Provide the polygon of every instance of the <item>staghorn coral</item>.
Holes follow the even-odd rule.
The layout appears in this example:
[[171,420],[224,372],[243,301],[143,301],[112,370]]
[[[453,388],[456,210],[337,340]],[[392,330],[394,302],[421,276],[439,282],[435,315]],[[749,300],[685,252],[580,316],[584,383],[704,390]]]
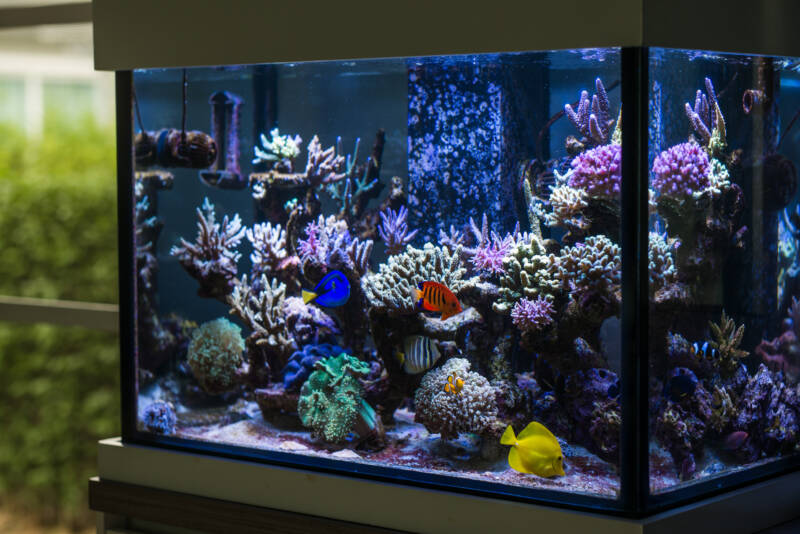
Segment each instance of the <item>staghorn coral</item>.
[[572,171],[567,182],[570,187],[583,190],[590,196],[616,199],[620,196],[621,176],[621,145],[613,144],[600,146],[580,154],[573,159],[571,163]]
[[236,286],[228,299],[228,303],[231,307],[230,312],[240,318],[251,331],[250,337],[255,345],[267,347],[282,352],[292,348],[294,343],[287,329],[283,309],[286,286],[275,279],[269,280],[263,274],[258,280],[257,288],[249,284],[246,274]]
[[255,164],[269,162],[285,162],[288,166],[286,170],[289,172],[293,171],[291,165],[293,160],[301,153],[300,144],[302,140],[300,136],[280,135],[278,127],[270,131],[271,140],[268,140],[263,133],[259,136],[263,149],[257,146],[254,147],[254,158],[251,163]]
[[370,307],[392,315],[410,314],[417,312],[416,303],[412,297],[412,292],[422,281],[434,281],[444,284],[456,295],[473,281],[464,279],[466,271],[460,260],[460,247],[451,253],[447,247],[440,248],[428,243],[420,250],[409,245],[403,253],[390,257],[386,263],[380,265],[379,272],[368,275],[362,281],[362,287]]
[[610,118],[609,107],[609,101],[604,87],[600,78],[595,78],[595,92],[590,102],[588,91],[582,91],[577,110],[573,110],[571,104],[565,104],[564,111],[568,119],[583,136],[585,142],[592,142],[598,145],[607,144],[609,140],[610,127],[613,122]]
[[241,255],[236,249],[246,234],[237,213],[232,220],[226,214],[221,223],[216,222],[214,205],[206,197],[201,207],[196,210],[198,218],[198,233],[195,243],[190,243],[181,237],[180,246],[172,246],[170,254],[176,257],[189,274],[200,282],[199,295],[209,297],[223,297],[231,292],[237,272],[237,263]]
[[551,260],[545,253],[545,248],[540,240],[535,238],[525,242],[521,242],[511,249],[509,253],[503,260],[505,272],[500,279],[499,296],[492,306],[495,312],[503,314],[509,314],[516,303],[523,298],[533,299],[540,296],[552,295],[558,291],[559,283],[551,274]]
[[672,146],[655,158],[652,169],[651,186],[662,195],[676,197],[686,197],[703,190],[709,186],[710,164],[708,154],[696,143],[688,142]]
[[621,268],[620,247],[604,236],[590,236],[584,242],[562,249],[560,256],[549,255],[549,263],[551,276],[560,283],[562,289],[569,292],[574,300],[579,301],[592,297],[603,297],[611,300],[616,299],[619,291]]
[[706,145],[706,149],[709,154],[720,152],[726,148],[726,128],[724,118],[720,109],[711,80],[707,76],[704,80],[707,94],[704,94],[701,90],[697,90],[695,102],[693,109],[689,102],[685,103],[685,112],[693,129],[699,136],[701,141]]
[[389,208],[380,213],[382,223],[378,230],[379,235],[386,245],[386,253],[389,255],[399,254],[406,245],[412,241],[419,231],[415,230],[409,232],[407,222],[408,210],[402,205],[397,212]]
[[313,278],[318,278],[330,268],[343,270],[348,277],[362,277],[369,269],[369,259],[373,246],[373,240],[362,240],[351,236],[346,222],[329,215],[327,219],[320,215],[317,221],[309,223],[306,228],[306,239],[299,240],[297,249],[300,256],[301,263],[304,274]]
[[285,264],[287,259],[286,244],[286,233],[279,223],[274,225],[268,222],[254,225],[251,229],[246,229],[246,236],[253,248],[250,258],[252,263],[252,276],[279,271]]
[[[492,431],[497,417],[497,406],[495,400],[495,390],[484,376],[470,370],[470,363],[464,358],[451,358],[443,365],[425,374],[414,397],[415,412],[415,421],[424,425],[429,432],[440,434],[442,439],[453,439],[463,432],[485,434]],[[459,394],[445,392],[444,385],[453,373],[465,382]]]
[[710,346],[717,350],[718,354],[716,364],[722,376],[729,377],[733,375],[739,368],[742,360],[748,356],[749,352],[739,348],[744,334],[745,328],[744,323],[737,328],[732,318],[727,316],[723,309],[719,323],[709,322],[709,326],[713,339],[710,343]]
[[305,304],[301,297],[287,297],[283,302],[282,308],[287,328],[291,335],[299,345],[311,343],[318,343],[322,340],[341,333],[334,320],[318,307]]
[[366,438],[380,427],[380,420],[371,406],[363,400],[364,389],[359,380],[369,374],[370,368],[369,364],[343,353],[315,362],[313,371],[302,386],[297,408],[302,424],[311,429],[314,435],[331,443],[343,442],[351,432],[362,438]]
[[233,388],[237,382],[237,374],[243,362],[244,340],[241,335],[241,328],[224,318],[220,318],[203,324],[194,331],[188,349],[187,360],[194,376],[202,388],[208,393],[214,395],[223,393]]
[[521,332],[537,332],[543,330],[552,324],[555,310],[552,304],[546,299],[540,296],[535,300],[530,300],[526,298],[520,299],[514,306],[511,312],[512,322]]

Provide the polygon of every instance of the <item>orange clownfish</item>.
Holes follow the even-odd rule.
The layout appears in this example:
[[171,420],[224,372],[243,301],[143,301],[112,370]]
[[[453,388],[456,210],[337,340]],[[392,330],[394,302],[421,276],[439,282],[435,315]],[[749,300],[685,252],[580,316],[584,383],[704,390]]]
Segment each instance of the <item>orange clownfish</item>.
[[462,308],[457,298],[450,289],[441,283],[430,281],[419,282],[417,289],[412,290],[412,298],[417,301],[417,307],[427,310],[441,313],[440,320],[445,320],[461,312]]
[[463,387],[464,383],[463,379],[456,376],[455,371],[450,375],[448,376],[448,380],[444,387],[444,391],[448,393],[456,395],[460,393]]

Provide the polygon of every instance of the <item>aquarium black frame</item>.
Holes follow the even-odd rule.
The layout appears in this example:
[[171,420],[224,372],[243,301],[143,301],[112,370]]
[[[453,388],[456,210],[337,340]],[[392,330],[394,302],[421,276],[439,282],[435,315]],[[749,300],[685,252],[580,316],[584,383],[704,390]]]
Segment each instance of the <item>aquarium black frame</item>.
[[389,467],[367,465],[253,448],[213,443],[141,432],[137,428],[137,387],[135,299],[136,281],[133,182],[133,71],[116,71],[117,163],[118,196],[122,438],[125,443],[156,446],[176,451],[205,454],[223,458],[254,461],[258,463],[437,490],[635,518],[642,517],[690,503],[800,468],[800,454],[704,480],[681,485],[657,494],[651,494],[649,481],[648,360],[648,341],[647,332],[649,308],[647,257],[648,235],[648,146],[649,48],[639,46],[619,47],[622,112],[623,130],[620,245],[622,250],[622,277],[621,345],[622,349],[621,396],[622,424],[620,442],[620,491],[617,498],[542,489],[518,487]]

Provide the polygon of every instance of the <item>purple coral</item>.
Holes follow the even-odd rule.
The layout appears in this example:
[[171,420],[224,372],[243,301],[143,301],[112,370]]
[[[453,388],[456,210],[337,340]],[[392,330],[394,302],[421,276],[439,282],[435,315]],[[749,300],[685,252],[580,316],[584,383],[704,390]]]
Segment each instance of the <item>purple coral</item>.
[[202,207],[197,209],[198,223],[198,233],[195,243],[191,243],[182,238],[179,246],[173,246],[170,252],[190,274],[201,283],[199,294],[212,297],[224,296],[231,292],[233,281],[237,273],[237,263],[241,255],[236,249],[245,235],[238,213],[231,220],[226,214],[221,223],[216,222],[214,205],[205,197]]
[[696,143],[688,142],[672,146],[655,158],[652,170],[652,187],[663,195],[677,197],[688,196],[709,186],[709,179],[710,167],[708,155],[702,147]]
[[585,138],[599,145],[608,144],[610,126],[612,122],[609,113],[609,101],[604,87],[600,78],[596,78],[595,82],[596,94],[592,95],[591,105],[587,91],[582,91],[577,110],[576,112],[570,104],[565,104],[564,109],[566,116]]
[[386,250],[387,254],[392,255],[399,254],[404,246],[411,242],[417,234],[419,230],[414,230],[409,232],[407,222],[408,210],[402,205],[397,212],[389,208],[380,213],[382,223],[378,230],[380,236],[386,246]]
[[154,401],[146,406],[143,411],[142,422],[146,430],[153,433],[165,435],[169,435],[174,434],[177,422],[177,418],[174,407],[171,403],[162,401]]
[[478,247],[470,260],[473,266],[480,271],[486,271],[492,274],[501,274],[505,272],[503,265],[503,260],[514,243],[513,239],[508,237],[501,239],[496,233],[492,232],[492,238],[490,244],[488,241],[484,246]]
[[317,221],[308,224],[305,231],[306,239],[299,239],[297,249],[304,271],[310,266],[325,270],[329,267],[338,269],[361,276],[368,271],[369,259],[373,245],[373,240],[362,241],[358,238],[351,236],[346,222],[331,216],[326,219],[320,215]]
[[340,333],[335,321],[318,307],[305,304],[300,297],[288,297],[283,301],[282,310],[288,330],[292,337],[301,345],[309,343],[317,343]]
[[710,143],[712,135],[714,129],[722,130],[721,134],[724,134],[724,120],[720,111],[713,86],[711,80],[707,77],[704,79],[707,95],[700,90],[697,90],[694,108],[691,107],[689,103],[685,103],[685,112],[694,130],[700,137],[703,143],[707,145]]
[[524,332],[536,332],[544,329],[552,324],[555,310],[552,304],[547,300],[539,296],[536,300],[532,300],[524,298],[518,301],[512,310],[511,315],[513,324],[520,330]]
[[568,185],[574,188],[584,190],[589,196],[615,198],[620,195],[621,175],[621,146],[613,143],[589,150],[575,157],[571,163],[573,171],[568,180]]

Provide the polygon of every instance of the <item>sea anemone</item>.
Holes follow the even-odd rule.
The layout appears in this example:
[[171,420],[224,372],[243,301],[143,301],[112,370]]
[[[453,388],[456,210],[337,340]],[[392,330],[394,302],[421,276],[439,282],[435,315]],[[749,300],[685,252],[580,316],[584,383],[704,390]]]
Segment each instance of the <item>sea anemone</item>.
[[653,164],[651,184],[660,194],[675,197],[688,196],[709,186],[710,165],[708,156],[705,150],[697,143],[687,142],[671,147],[656,157]]

